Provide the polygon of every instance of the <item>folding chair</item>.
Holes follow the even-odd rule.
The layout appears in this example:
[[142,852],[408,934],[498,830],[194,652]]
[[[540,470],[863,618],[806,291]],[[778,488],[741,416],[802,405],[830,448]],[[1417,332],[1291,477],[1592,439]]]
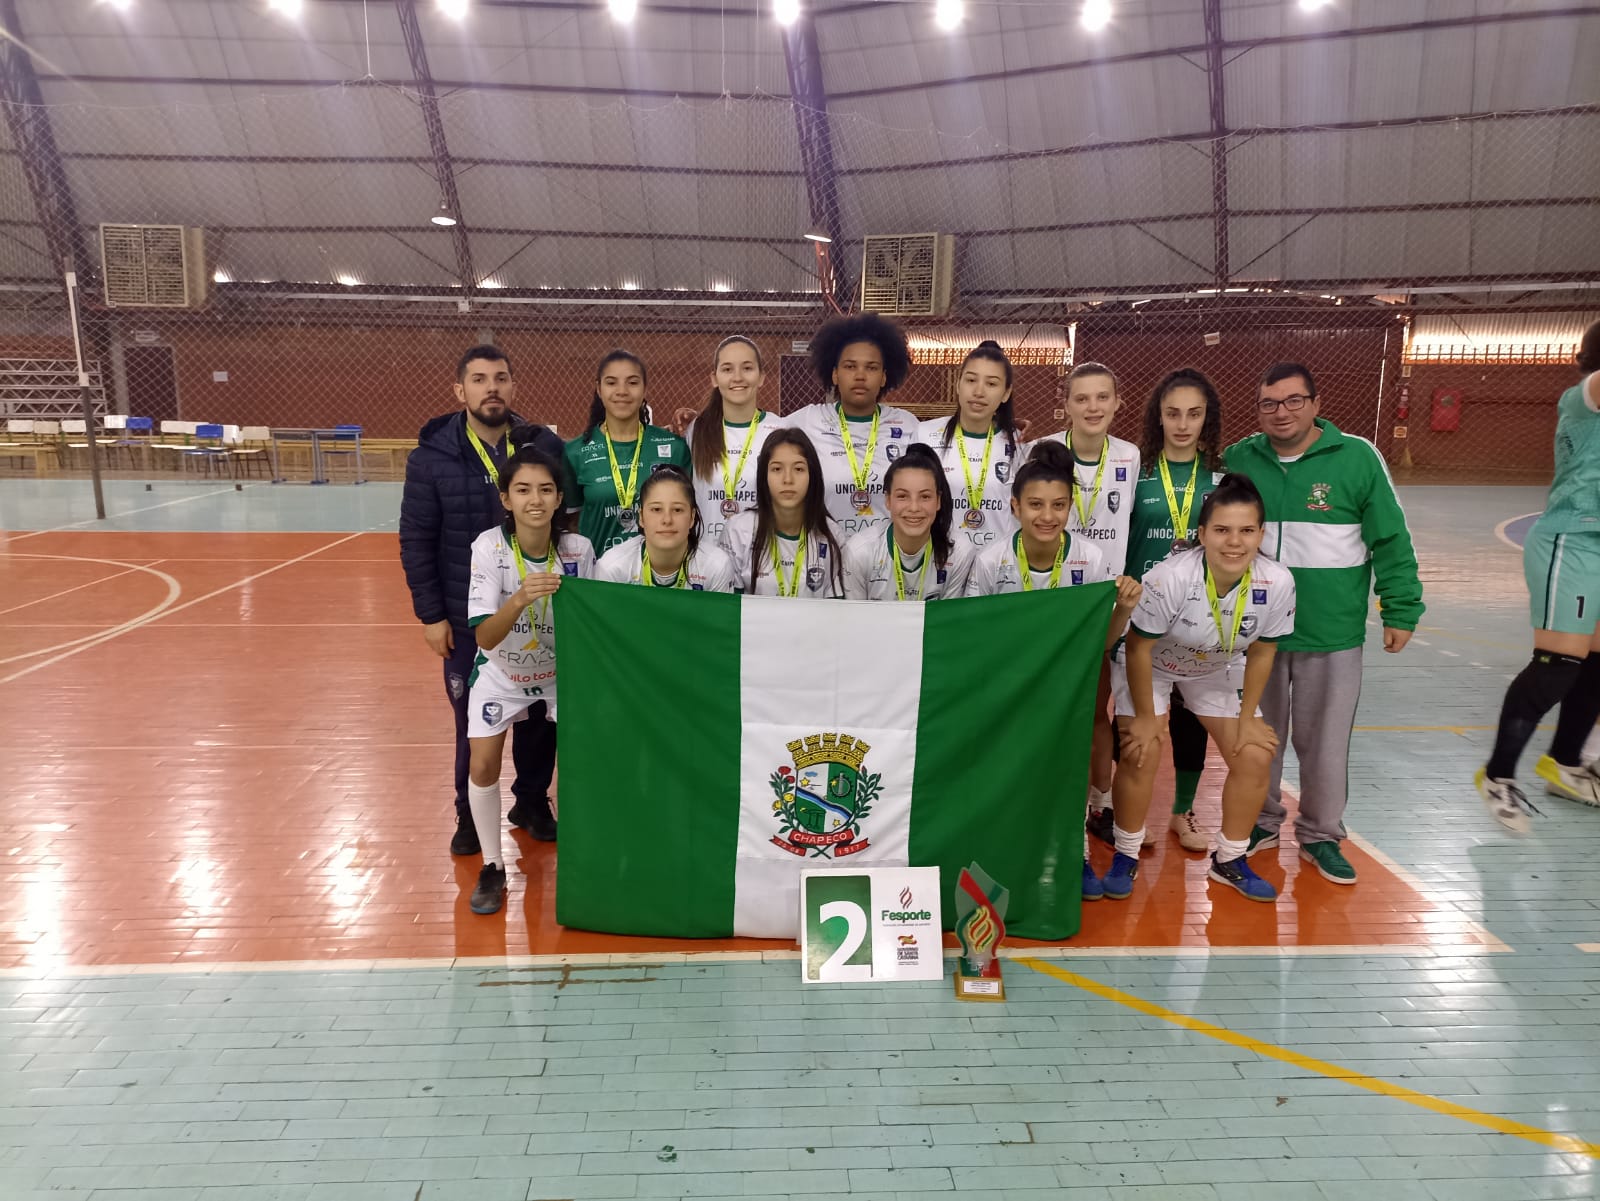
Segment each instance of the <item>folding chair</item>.
[[334,427],[334,439],[322,448],[326,477],[331,481],[333,463],[337,460],[346,460],[352,467],[352,479],[355,484],[364,482],[363,466],[361,458],[361,440],[362,426],[355,424],[339,424]]
[[261,476],[265,477],[269,475],[268,445],[271,439],[271,428],[258,426],[240,428],[237,444],[229,450],[236,466],[247,470],[254,467],[259,467]]

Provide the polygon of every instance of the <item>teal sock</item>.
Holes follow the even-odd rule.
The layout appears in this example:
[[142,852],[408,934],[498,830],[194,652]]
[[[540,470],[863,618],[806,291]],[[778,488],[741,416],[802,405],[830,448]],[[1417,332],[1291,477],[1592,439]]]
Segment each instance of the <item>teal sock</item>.
[[1177,770],[1175,774],[1175,798],[1172,808],[1172,814],[1182,814],[1192,811],[1195,796],[1203,773],[1199,771],[1189,771]]

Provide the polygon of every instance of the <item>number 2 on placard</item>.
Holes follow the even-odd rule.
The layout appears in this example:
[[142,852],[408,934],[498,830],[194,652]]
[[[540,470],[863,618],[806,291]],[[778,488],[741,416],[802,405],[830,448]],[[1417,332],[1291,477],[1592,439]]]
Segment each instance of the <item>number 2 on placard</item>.
[[867,915],[860,905],[853,902],[836,900],[823,903],[818,911],[822,923],[837,918],[845,920],[847,928],[840,945],[819,968],[817,978],[823,980],[871,980],[872,964],[852,964],[848,963],[866,937],[868,928]]

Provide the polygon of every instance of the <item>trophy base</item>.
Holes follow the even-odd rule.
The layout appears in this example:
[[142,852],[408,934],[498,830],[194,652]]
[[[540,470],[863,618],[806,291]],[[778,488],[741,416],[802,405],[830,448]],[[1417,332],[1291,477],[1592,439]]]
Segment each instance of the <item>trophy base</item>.
[[1005,990],[1003,980],[1000,976],[970,976],[962,973],[959,966],[954,976],[954,988],[957,999],[969,1001],[994,1002],[1003,1002],[1005,998]]

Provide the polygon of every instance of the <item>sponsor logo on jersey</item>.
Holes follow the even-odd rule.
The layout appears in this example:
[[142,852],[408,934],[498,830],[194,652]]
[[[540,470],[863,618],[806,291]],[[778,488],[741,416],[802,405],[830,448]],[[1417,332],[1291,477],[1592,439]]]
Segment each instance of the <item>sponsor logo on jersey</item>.
[[575,560],[563,560],[562,565],[563,573],[570,576],[577,576],[578,572],[578,562]]
[[690,582],[689,586],[690,590],[703,591],[705,586],[702,583]]
[[503,710],[501,703],[497,701],[485,701],[482,707],[482,719],[485,725],[496,725],[501,719]]
[[1115,480],[1118,482],[1126,482],[1127,478],[1127,467],[1119,466],[1114,469],[1115,473]]
[[1313,511],[1329,511],[1332,506],[1328,503],[1331,493],[1331,485],[1326,483],[1315,483],[1311,486],[1306,505],[1307,509]]
[[1252,604],[1263,605],[1267,604],[1267,588],[1252,588],[1251,595]]
[[672,446],[667,443],[657,444],[657,450],[658,458],[665,459],[670,459],[672,452]]
[[900,439],[903,435],[902,427],[896,426],[891,426],[889,429],[889,435],[891,439]]
[[1081,569],[1072,569],[1070,575],[1072,585],[1077,586],[1084,584],[1084,578],[1085,572]]
[[773,845],[800,858],[836,859],[866,850],[870,840],[863,836],[863,826],[881,792],[881,774],[866,772],[863,761],[872,747],[848,734],[831,732],[807,735],[788,742],[787,747],[792,763],[779,766],[768,779],[775,796],[772,811],[780,829],[770,840]]
[[941,586],[945,584],[947,579],[947,571],[943,568],[936,568],[936,583]]

